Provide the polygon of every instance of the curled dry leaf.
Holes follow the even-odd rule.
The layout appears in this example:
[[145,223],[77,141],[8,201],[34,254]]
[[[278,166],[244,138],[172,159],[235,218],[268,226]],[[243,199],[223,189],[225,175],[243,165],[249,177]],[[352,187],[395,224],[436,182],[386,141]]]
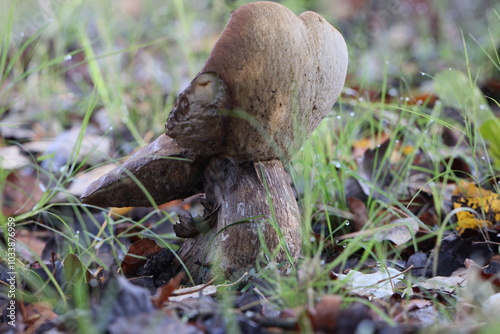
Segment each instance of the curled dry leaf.
[[162,287],[159,290],[156,295],[152,298],[152,302],[155,307],[160,309],[162,305],[169,300],[169,297],[173,295],[172,294],[179,286],[184,276],[184,272],[180,272],[166,284]]

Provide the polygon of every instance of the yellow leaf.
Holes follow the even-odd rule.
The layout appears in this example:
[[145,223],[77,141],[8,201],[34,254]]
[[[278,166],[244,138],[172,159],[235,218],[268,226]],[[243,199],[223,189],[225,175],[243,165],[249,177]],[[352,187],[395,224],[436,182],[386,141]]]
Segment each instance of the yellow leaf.
[[457,219],[457,230],[459,234],[463,233],[465,229],[470,228],[470,229],[491,228],[493,224],[500,220],[500,196],[494,192],[478,187],[470,182],[462,181],[457,186],[453,193],[452,201],[455,209],[462,208],[468,208],[473,209],[476,213],[464,210],[456,213]]

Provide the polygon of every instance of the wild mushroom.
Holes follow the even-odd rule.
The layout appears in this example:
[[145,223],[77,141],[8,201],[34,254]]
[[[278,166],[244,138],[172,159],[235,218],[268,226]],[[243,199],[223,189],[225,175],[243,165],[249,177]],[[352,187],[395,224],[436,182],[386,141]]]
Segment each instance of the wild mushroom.
[[[268,249],[275,262],[293,262],[300,253],[300,214],[288,176],[283,166],[299,148],[334,104],[344,84],[347,68],[347,48],[342,35],[322,17],[314,12],[305,12],[298,17],[285,7],[274,2],[256,2],[241,7],[232,13],[231,18],[200,73],[180,95],[166,123],[166,134],[140,150],[120,167],[91,184],[82,196],[82,202],[103,206],[128,206],[147,205],[152,200],[163,201],[190,196],[200,189],[206,194],[205,222],[183,218],[176,228],[178,235],[191,238],[186,240],[178,253],[193,277],[203,281],[205,274],[203,264],[210,263],[226,276],[254,267],[261,258],[263,249]],[[151,196],[147,197],[137,184],[137,180],[142,183],[142,190],[147,190]],[[282,272],[287,271],[287,266],[282,266]]]

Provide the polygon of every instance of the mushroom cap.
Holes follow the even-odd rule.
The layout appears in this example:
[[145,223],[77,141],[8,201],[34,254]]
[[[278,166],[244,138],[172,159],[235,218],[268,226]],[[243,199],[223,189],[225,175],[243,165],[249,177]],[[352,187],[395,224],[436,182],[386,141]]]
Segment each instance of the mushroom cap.
[[302,145],[337,100],[345,81],[348,62],[347,46],[341,34],[320,15],[313,12],[304,12],[298,17],[291,11],[278,3],[261,1],[245,5],[234,11],[224,31],[214,47],[206,63],[201,72],[213,72],[220,76],[226,84],[229,92],[228,110],[224,111],[226,117],[225,130],[224,153],[239,160],[262,161],[277,158],[288,160]]

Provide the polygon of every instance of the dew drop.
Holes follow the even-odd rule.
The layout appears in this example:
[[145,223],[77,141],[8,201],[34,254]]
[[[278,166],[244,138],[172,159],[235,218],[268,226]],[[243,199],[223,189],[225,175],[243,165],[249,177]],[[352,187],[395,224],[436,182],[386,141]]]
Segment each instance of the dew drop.
[[341,119],[341,115],[337,115],[336,117],[337,119]]
[[311,242],[315,242],[316,240],[316,238],[315,237],[311,237],[310,240]]
[[347,221],[345,223],[346,226],[350,225],[350,223],[351,222]]
[[347,245],[345,244],[341,247],[346,248],[347,248]]
[[481,105],[480,104],[479,109],[484,110],[486,108],[485,105]]
[[353,113],[352,111],[350,114],[351,117],[354,117],[355,115],[354,111]]
[[22,38],[23,36],[24,38],[25,34],[24,32],[20,32],[19,34]]
[[65,61],[71,60],[72,59],[72,55],[66,55],[64,58]]
[[321,265],[325,265],[326,261],[325,260],[321,260],[320,263]]

